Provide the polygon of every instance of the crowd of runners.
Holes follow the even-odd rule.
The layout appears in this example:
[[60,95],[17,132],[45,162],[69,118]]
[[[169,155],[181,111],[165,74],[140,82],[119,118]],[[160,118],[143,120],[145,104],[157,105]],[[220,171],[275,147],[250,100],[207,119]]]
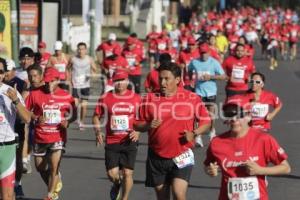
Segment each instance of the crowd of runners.
[[[27,47],[20,48],[18,66],[10,59],[0,58],[0,195],[3,200],[11,200],[24,197],[21,181],[23,173],[31,173],[31,158],[34,159],[35,166],[47,188],[46,200],[57,200],[63,186],[60,165],[67,139],[67,130],[71,122],[76,122],[80,131],[87,130],[95,133],[97,145],[105,145],[105,163],[107,176],[112,183],[110,194],[112,200],[118,199],[127,200],[132,189],[135,160],[138,150],[138,141],[141,133],[148,132],[148,152],[146,164],[146,186],[154,188],[158,200],[172,199],[185,200],[194,163],[194,146],[204,147],[201,135],[209,134],[210,142],[204,164],[206,173],[213,177],[221,173],[222,177],[219,199],[251,200],[257,199],[268,200],[266,175],[288,174],[291,170],[284,150],[270,133],[272,119],[281,111],[282,105],[279,96],[265,89],[266,76],[257,71],[253,59],[256,45],[261,46],[261,57],[270,60],[270,70],[274,70],[278,65],[278,59],[295,60],[297,53],[297,44],[300,34],[297,13],[291,10],[275,9],[258,10],[248,7],[237,10],[227,10],[221,13],[209,12],[204,15],[193,13],[189,24],[177,24],[170,19],[159,33],[155,24],[145,40],[140,40],[135,33],[130,34],[123,45],[119,44],[116,33],[110,33],[107,40],[101,43],[96,50],[96,61],[87,54],[87,44],[82,42],[77,44],[77,51],[73,56],[63,52],[63,43],[57,40],[54,45],[54,55],[46,52],[46,43],[41,41],[38,45],[38,53]],[[101,79],[101,85],[96,87],[102,88],[91,122],[86,120],[91,85],[94,79]],[[222,104],[218,104],[221,100],[217,98],[218,93],[217,81],[225,81],[226,98]],[[228,131],[219,134],[214,122],[220,118],[228,125]],[[144,83],[142,83],[142,68],[150,68]],[[89,123],[93,124],[93,129],[89,128]]]

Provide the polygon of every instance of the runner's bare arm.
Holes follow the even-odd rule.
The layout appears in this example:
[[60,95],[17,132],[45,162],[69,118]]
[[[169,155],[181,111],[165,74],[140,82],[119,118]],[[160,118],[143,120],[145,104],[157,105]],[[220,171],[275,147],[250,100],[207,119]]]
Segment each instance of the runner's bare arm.
[[16,83],[14,87],[15,88],[10,88],[6,91],[5,95],[9,98],[10,98],[12,102],[15,106],[18,114],[22,121],[24,121],[26,123],[30,123],[31,119],[31,112],[28,111],[22,103],[20,103],[20,100],[18,96],[17,97],[17,92]]
[[141,132],[146,132],[151,129],[155,129],[155,128],[159,127],[162,122],[162,121],[158,119],[155,119],[150,122],[152,123],[146,122],[141,122],[137,124],[134,125],[134,129]]
[[100,123],[100,119],[98,115],[94,114],[93,119],[92,119],[94,127],[96,139],[96,146],[98,146],[98,144],[102,145],[104,143],[103,136],[104,135],[102,131],[101,130]]
[[287,160],[282,161],[280,164],[273,166],[271,166],[263,167],[259,165],[254,161],[252,161],[248,160],[247,162],[246,160],[245,166],[249,175],[277,175],[288,174],[291,172],[291,168]]
[[195,136],[199,135],[203,135],[204,134],[208,131],[211,126],[211,123],[205,123],[207,124],[203,124],[198,127],[198,128],[193,131],[193,132]]
[[268,121],[272,121],[273,119],[278,113],[281,109],[282,108],[282,104],[281,104],[277,107],[270,113],[266,116],[266,120]]

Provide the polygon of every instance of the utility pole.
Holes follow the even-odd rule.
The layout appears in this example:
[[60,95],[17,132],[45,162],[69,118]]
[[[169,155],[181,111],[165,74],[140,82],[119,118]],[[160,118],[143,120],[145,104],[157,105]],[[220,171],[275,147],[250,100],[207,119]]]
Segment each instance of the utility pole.
[[90,52],[89,50],[90,56],[94,57],[95,55],[95,16],[96,12],[95,14],[96,4],[96,0],[90,0],[90,9],[89,13],[90,19]]
[[11,18],[11,29],[12,47],[12,58],[17,64],[18,62],[18,50],[19,52],[18,44],[19,40],[18,27],[18,23],[17,18],[18,20],[17,7],[17,0],[10,0]]

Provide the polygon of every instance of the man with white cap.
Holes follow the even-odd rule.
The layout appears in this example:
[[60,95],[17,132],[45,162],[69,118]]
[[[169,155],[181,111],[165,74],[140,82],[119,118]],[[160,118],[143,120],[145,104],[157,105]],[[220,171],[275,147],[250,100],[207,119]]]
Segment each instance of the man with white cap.
[[[106,74],[103,66],[105,61],[111,56],[114,54],[114,50],[120,52],[121,52],[122,48],[120,44],[116,41],[117,38],[115,33],[110,33],[108,36],[108,40],[103,42],[97,47],[96,52],[97,60],[101,70],[102,75],[104,75],[103,79],[105,80],[105,74]],[[102,83],[103,92],[105,92],[105,81],[102,81],[101,85]]]
[[50,57],[46,67],[54,67],[58,70],[60,75],[60,79],[61,83],[58,85],[63,89],[69,90],[68,89],[68,83],[65,81],[69,81],[69,76],[67,68],[68,64],[69,66],[70,59],[68,55],[64,53],[63,52],[63,43],[60,41],[56,41],[54,45],[54,49],[55,53]]
[[0,120],[0,195],[3,200],[14,200],[14,193],[16,166],[15,168],[16,160],[16,145],[15,132],[14,128],[16,116],[17,114],[24,121],[28,123],[30,120],[30,112],[24,107],[24,103],[23,99],[20,94],[15,87],[11,87],[3,82],[4,77],[7,70],[7,64],[6,59],[0,58]]
[[[25,136],[24,127],[25,125],[19,117],[16,117],[15,123],[14,126],[15,133],[17,133],[18,138],[16,160],[16,178],[15,187],[16,197],[22,197],[24,196],[22,188],[21,181],[23,170],[23,159],[22,155],[23,147],[25,140]],[[17,90],[21,95],[27,91],[27,85],[25,81],[16,76],[16,66],[14,61],[10,59],[6,59],[6,70],[4,76],[3,82],[11,87],[13,87],[17,89]]]
[[[96,50],[97,58],[100,64],[105,58],[106,58],[112,55],[113,55],[113,50],[117,48],[120,49],[122,49],[121,48],[120,44],[116,41],[117,38],[115,33],[110,33],[107,41],[105,41],[98,46]],[[101,53],[102,50],[102,54]],[[102,59],[101,57],[102,56]]]

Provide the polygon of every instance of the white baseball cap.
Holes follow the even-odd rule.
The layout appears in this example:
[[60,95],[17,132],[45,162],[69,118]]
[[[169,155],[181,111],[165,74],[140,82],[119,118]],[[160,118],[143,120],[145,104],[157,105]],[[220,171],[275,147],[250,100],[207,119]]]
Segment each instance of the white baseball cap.
[[14,61],[10,59],[6,59],[7,69],[7,71],[10,71],[16,68],[15,62]]
[[108,40],[116,40],[116,38],[117,38],[115,33],[110,33],[108,37]]
[[56,41],[54,45],[54,50],[62,50],[63,46],[63,43],[60,41]]

